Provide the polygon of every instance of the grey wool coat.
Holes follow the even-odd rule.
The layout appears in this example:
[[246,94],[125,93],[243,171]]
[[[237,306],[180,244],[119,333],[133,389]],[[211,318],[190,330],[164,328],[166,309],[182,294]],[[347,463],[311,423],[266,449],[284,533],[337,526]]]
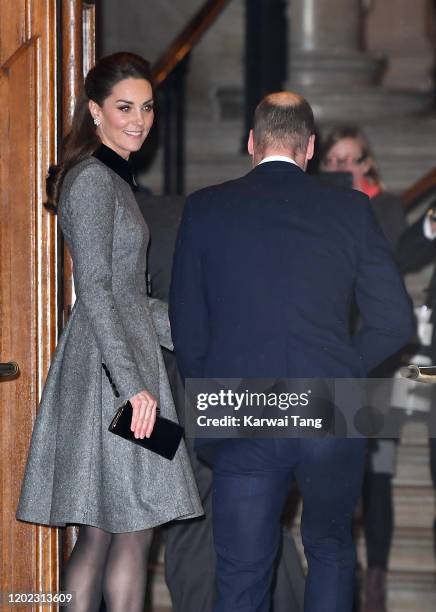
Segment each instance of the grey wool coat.
[[[158,334],[163,345],[171,343],[164,303],[147,298],[145,276],[148,229],[139,210],[129,184],[98,159],[91,157],[74,166],[65,177],[59,204],[59,221],[72,255],[77,298],[72,313],[59,341],[44,389],[34,428],[17,514],[20,520],[56,526],[68,524],[87,524],[115,533],[151,528],[174,519],[191,518],[203,514],[186,449],[183,441],[172,462],[108,432],[108,427],[118,407],[144,387],[155,396],[162,416],[177,420],[160,348]],[[102,368],[103,362],[109,375]]]

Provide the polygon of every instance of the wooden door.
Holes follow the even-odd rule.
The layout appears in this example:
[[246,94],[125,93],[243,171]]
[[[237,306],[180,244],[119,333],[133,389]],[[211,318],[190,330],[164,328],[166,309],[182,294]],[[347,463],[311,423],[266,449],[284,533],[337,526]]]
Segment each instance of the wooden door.
[[58,536],[56,530],[20,523],[14,517],[31,432],[42,384],[56,340],[56,220],[43,209],[45,173],[56,156],[56,0],[0,0],[0,137],[1,149],[0,172],[0,362],[13,360],[19,363],[21,373],[17,379],[0,381],[0,398],[1,420],[0,443],[2,511],[1,538],[2,563],[1,592],[58,591]]
[[[43,209],[47,168],[57,160],[58,120],[58,102],[62,89],[57,74],[68,75],[68,69],[58,70],[59,35],[82,42],[82,31],[67,18],[63,19],[70,5],[82,7],[82,0],[0,0],[0,362],[16,361],[20,368],[20,375],[12,379],[0,378],[0,467],[1,513],[0,542],[2,569],[0,592],[55,592],[59,590],[60,542],[58,530],[19,522],[14,518],[32,429],[42,388],[57,339],[58,288],[62,286],[58,273],[56,218]],[[76,91],[74,79],[79,80],[78,76],[70,75],[69,99]],[[26,606],[25,610],[44,609],[44,606]]]

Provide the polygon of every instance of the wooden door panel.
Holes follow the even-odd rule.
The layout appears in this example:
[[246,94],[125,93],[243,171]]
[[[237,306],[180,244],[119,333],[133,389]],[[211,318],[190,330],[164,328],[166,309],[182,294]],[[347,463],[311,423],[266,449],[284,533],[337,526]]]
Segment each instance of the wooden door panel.
[[[34,374],[36,370],[35,321],[35,265],[34,261],[35,229],[35,144],[36,86],[35,79],[36,39],[32,39],[17,50],[2,70],[1,81],[1,102],[10,112],[2,116],[2,148],[1,183],[10,186],[2,203],[2,218],[10,220],[1,235],[1,286],[3,309],[2,320],[9,320],[2,338],[1,356],[4,361],[12,359],[20,364],[21,372],[20,377],[13,381],[3,382],[1,387],[2,409],[2,425],[1,444],[3,497],[2,501],[3,525],[10,527],[13,538],[8,547],[3,547],[3,566],[7,571],[9,585],[4,585],[3,590],[20,590],[35,583],[35,568],[28,562],[23,573],[24,560],[34,557],[34,527],[14,522],[13,511],[17,504],[21,477],[27,453],[31,428],[37,400]],[[14,116],[14,109],[19,109],[20,118]]]
[[18,522],[15,514],[30,438],[40,394],[56,339],[56,237],[55,220],[43,207],[45,177],[49,163],[53,163],[56,149],[56,0],[0,0],[1,59],[0,72],[0,136],[1,140],[0,167],[0,361],[18,361],[21,371],[17,379],[0,381],[0,406],[2,417],[0,432],[0,466],[2,505],[1,545],[2,573],[0,590],[4,592],[58,591],[59,557],[57,530]]
[[0,19],[0,64],[3,64],[15,51],[21,44],[24,44],[29,36],[29,0],[16,0],[12,2],[7,0],[1,0]]
[[[0,592],[56,592],[59,588],[60,551],[58,530],[17,522],[15,513],[33,425],[42,388],[56,343],[57,325],[57,296],[62,280],[57,278],[57,240],[56,219],[44,209],[46,172],[50,164],[56,163],[57,131],[68,129],[70,116],[81,75],[75,64],[82,65],[82,8],[88,41],[86,59],[88,65],[92,63],[94,44],[94,8],[83,5],[81,0],[0,0],[0,335],[0,361],[17,360],[21,369],[20,376],[14,380],[0,380],[0,407],[2,418],[0,430],[0,470],[1,504],[0,553],[2,564]],[[62,7],[62,32],[64,56],[62,73],[64,77],[63,106],[68,109],[62,127],[56,115],[58,106],[58,39],[57,24],[61,23],[57,12]],[[26,606],[26,610],[45,609],[45,606]],[[74,56],[70,72],[66,67]]]

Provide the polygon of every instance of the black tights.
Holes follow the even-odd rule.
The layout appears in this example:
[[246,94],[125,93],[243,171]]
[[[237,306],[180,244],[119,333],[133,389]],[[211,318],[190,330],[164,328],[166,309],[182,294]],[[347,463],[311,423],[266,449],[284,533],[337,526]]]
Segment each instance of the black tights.
[[153,532],[149,530],[113,534],[91,526],[80,526],[78,539],[65,569],[63,584],[63,591],[74,593],[73,603],[67,608],[72,612],[98,612],[103,596],[107,612],[143,612],[145,598],[148,554]]

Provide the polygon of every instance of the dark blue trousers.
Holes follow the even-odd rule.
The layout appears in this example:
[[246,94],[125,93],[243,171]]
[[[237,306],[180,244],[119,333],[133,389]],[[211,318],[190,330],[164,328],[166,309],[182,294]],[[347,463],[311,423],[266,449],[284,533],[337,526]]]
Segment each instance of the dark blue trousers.
[[352,535],[352,522],[354,510],[361,492],[366,443],[363,439],[325,439],[234,440],[224,443],[214,459],[213,523],[215,548],[217,555],[218,600],[213,612],[270,612],[270,586],[280,538],[280,518],[291,481],[295,475],[303,500],[301,532],[308,565],[304,608],[305,612],[351,612],[356,555]]

